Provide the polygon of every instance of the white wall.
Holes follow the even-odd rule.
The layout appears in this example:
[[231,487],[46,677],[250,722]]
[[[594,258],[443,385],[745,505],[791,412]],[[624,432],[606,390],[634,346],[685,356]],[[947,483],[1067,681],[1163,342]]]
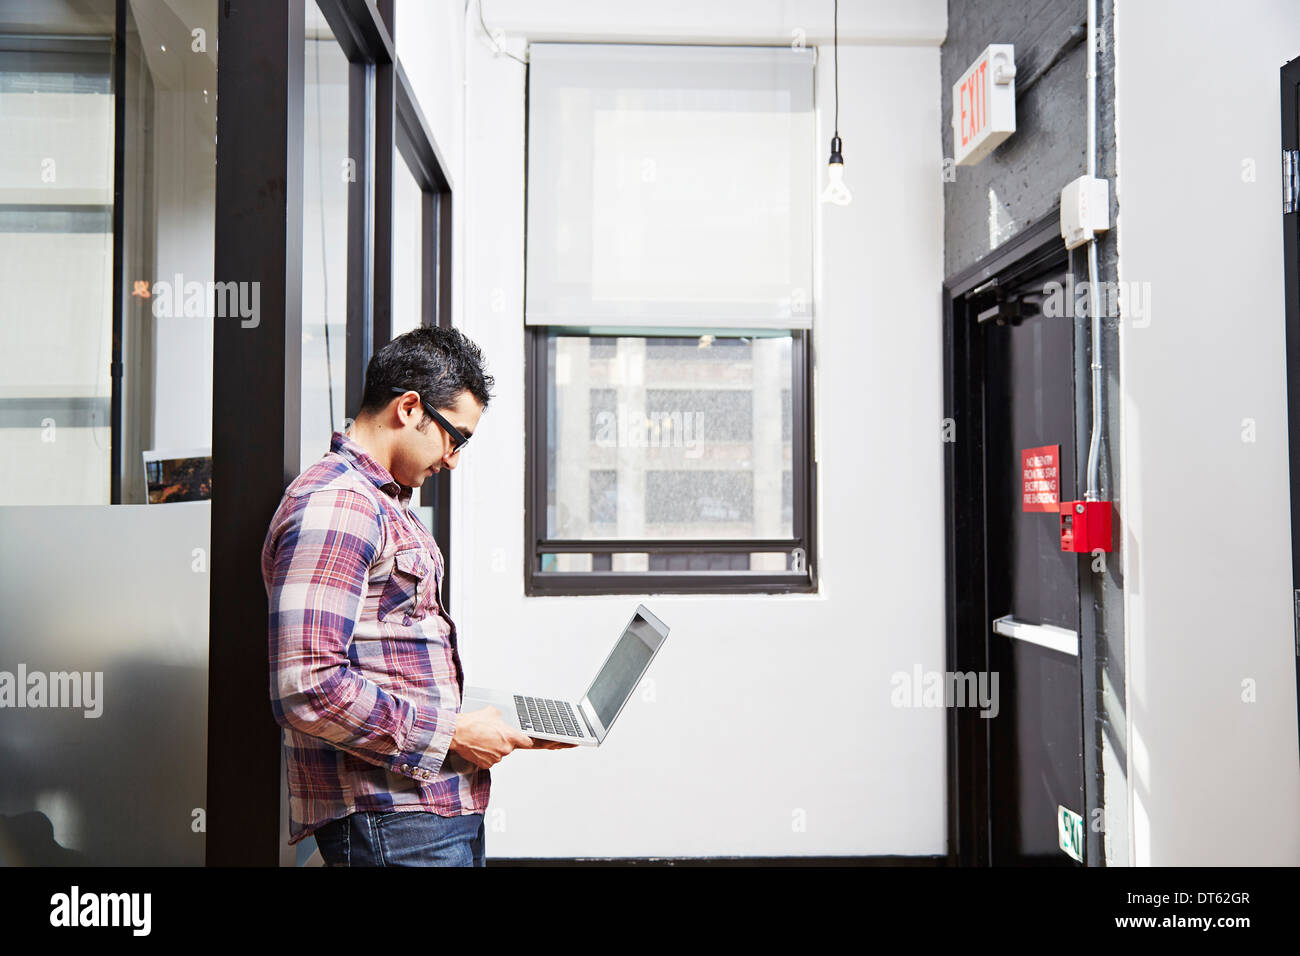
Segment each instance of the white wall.
[[[1133,863],[1144,865],[1300,864],[1300,773],[1297,768],[1297,712],[1291,595],[1280,180],[1279,67],[1300,54],[1300,7],[1291,0],[1250,0],[1227,9],[1212,0],[1120,0],[1116,16],[1119,270],[1121,281],[1150,283],[1153,306],[1147,328],[1126,320],[1121,330],[1125,562]],[[1256,702],[1242,702],[1242,681],[1255,681]],[[1256,441],[1243,441],[1246,418],[1255,421]],[[1255,163],[1255,182],[1243,181],[1243,162]]]
[[[818,231],[817,384],[821,592],[810,596],[526,598],[523,593],[524,381],[524,66],[490,51],[473,4],[464,25],[466,91],[463,160],[457,172],[458,261],[457,320],[489,356],[498,392],[454,478],[453,606],[469,683],[580,694],[638,600],[644,599],[673,629],[651,672],[654,701],[636,697],[600,751],[515,753],[495,770],[487,849],[492,856],[944,854],[945,850],[945,719],[943,710],[890,707],[891,673],[944,669],[940,343],[942,228],[939,52],[947,14],[941,0],[921,4],[870,4],[840,21],[840,125],[854,205],[822,208]],[[491,3],[488,26],[505,28],[508,49],[524,52],[513,17],[549,39],[716,40],[733,28],[744,42],[787,43],[798,27],[812,44],[830,36],[829,3],[714,3],[705,16],[689,4],[531,2]],[[827,49],[818,67],[819,143],[830,139],[831,58]],[[423,103],[451,94],[455,78],[442,73],[416,83]],[[457,155],[453,122],[437,127],[444,156]],[[399,35],[411,26],[410,4],[399,9]]]
[[399,0],[395,10],[398,57],[419,99],[419,104],[435,140],[435,147],[445,165],[445,171],[454,188],[460,181],[460,172],[463,165],[463,141],[465,4],[459,0]]

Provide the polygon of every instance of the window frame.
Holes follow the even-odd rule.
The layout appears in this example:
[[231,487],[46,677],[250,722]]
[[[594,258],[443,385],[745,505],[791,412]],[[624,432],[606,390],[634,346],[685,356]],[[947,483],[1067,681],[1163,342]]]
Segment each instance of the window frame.
[[[349,152],[357,162],[358,179],[350,193],[348,228],[348,310],[345,406],[353,419],[362,401],[365,371],[372,355],[392,340],[393,264],[393,199],[397,162],[404,161],[421,192],[420,326],[451,328],[453,194],[445,163],[396,51],[397,25],[393,0],[302,0],[316,3],[349,61]],[[432,533],[446,556],[451,552],[451,475],[440,474],[422,489],[421,502],[433,510]],[[451,568],[447,561],[440,600],[449,609]]]
[[[813,428],[813,337],[811,329],[791,329],[791,475],[793,499],[793,537],[752,539],[716,538],[665,539],[553,538],[547,537],[547,424],[549,388],[548,338],[553,334],[595,335],[594,330],[585,327],[525,326],[525,436],[524,579],[526,596],[679,593],[707,594],[762,593],[810,593],[818,591],[816,537],[816,461]],[[771,572],[699,571],[542,571],[541,564],[543,554],[564,553],[612,554],[625,552],[659,554],[750,553],[764,551],[789,551],[803,549],[803,571]],[[692,330],[668,329],[626,331],[622,334],[679,336]],[[719,328],[712,334],[733,336],[740,330]],[[619,330],[600,329],[600,335],[619,334]]]
[[[424,189],[421,228],[425,230],[421,268],[421,323],[451,323],[451,192],[431,133],[395,52],[393,0],[286,0],[282,3],[223,5],[218,21],[218,123],[213,281],[260,281],[262,293],[262,321],[255,327],[215,322],[213,349],[213,477],[210,582],[207,865],[293,865],[294,849],[285,847],[279,808],[284,796],[279,738],[264,699],[243,690],[265,684],[267,595],[256,571],[268,522],[288,483],[297,475],[300,451],[304,52],[306,4],[316,2],[349,61],[349,151],[357,161],[357,180],[349,195],[348,240],[347,410],[356,411],[369,356],[391,338],[393,169],[402,136],[409,140],[402,154]],[[449,552],[448,510],[439,497],[435,534],[445,554]],[[422,181],[411,156],[421,163],[428,176]]]

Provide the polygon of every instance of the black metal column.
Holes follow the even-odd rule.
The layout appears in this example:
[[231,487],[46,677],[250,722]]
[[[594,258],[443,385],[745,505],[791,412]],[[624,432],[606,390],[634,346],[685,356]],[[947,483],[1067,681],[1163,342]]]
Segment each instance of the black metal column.
[[125,295],[125,247],[124,224],[125,200],[126,81],[126,37],[127,21],[126,0],[117,0],[115,12],[115,29],[113,41],[112,86],[114,97],[114,149],[112,235],[112,310],[110,376],[110,504],[120,504],[122,500],[123,390],[124,367],[123,358],[123,342]]
[[259,283],[259,310],[255,318],[215,318],[213,362],[213,472],[208,729],[207,865],[277,865],[279,859],[280,737],[269,699],[267,624],[268,604],[260,569],[260,555],[268,524],[286,485],[298,472],[300,446],[304,0],[269,3],[223,0],[219,23],[215,249],[214,275],[217,282]]

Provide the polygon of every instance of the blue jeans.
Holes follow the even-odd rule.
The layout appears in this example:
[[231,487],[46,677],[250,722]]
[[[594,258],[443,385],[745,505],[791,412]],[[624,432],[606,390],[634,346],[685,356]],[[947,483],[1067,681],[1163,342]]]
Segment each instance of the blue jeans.
[[483,814],[477,813],[445,817],[429,811],[360,811],[322,826],[314,834],[323,860],[327,866],[484,866],[485,827]]

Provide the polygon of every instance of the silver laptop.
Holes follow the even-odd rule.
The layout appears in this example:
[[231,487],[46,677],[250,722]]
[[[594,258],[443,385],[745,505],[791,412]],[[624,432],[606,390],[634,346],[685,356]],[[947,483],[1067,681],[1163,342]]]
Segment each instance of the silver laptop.
[[668,627],[641,604],[635,612],[584,696],[580,700],[570,701],[475,687],[467,688],[463,697],[462,713],[492,705],[499,710],[503,720],[535,738],[592,746],[600,746],[668,635]]

